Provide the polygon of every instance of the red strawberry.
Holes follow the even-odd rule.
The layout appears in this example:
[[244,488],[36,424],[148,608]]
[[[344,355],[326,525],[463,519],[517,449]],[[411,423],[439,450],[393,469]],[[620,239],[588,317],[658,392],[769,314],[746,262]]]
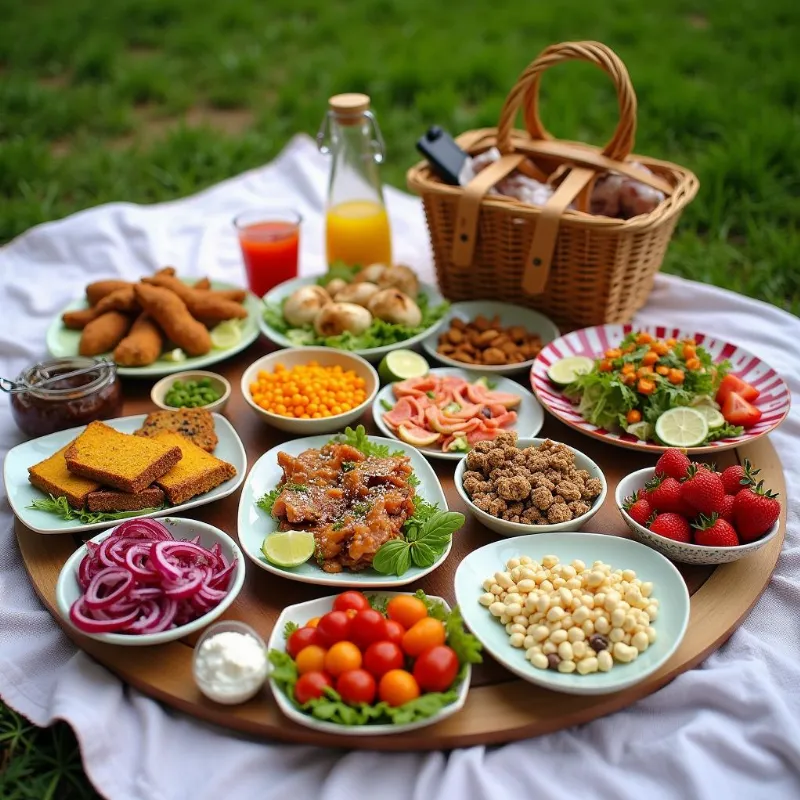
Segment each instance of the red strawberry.
[[754,478],[761,470],[753,470],[749,461],[745,459],[744,465],[734,465],[725,469],[721,476],[726,494],[735,495],[744,488],[755,483]]
[[730,523],[719,517],[715,512],[708,517],[701,515],[698,522],[694,524],[695,532],[695,544],[712,547],[721,547],[738,546],[740,542],[736,531]]
[[658,460],[655,467],[655,474],[662,474],[674,478],[679,481],[685,477],[691,462],[686,454],[677,448],[670,448],[664,452]]
[[653,511],[652,507],[648,501],[639,497],[639,492],[636,495],[626,498],[623,503],[623,508],[633,520],[641,525],[646,526],[649,519]]
[[684,505],[682,501],[682,490],[681,485],[675,478],[662,475],[655,475],[646,485],[648,492],[648,501],[653,508],[660,512],[668,512],[683,513]]
[[732,524],[734,524],[734,504],[735,496],[732,494],[726,494],[723,499],[719,513],[719,517]]
[[742,542],[748,542],[756,540],[766,533],[774,524],[780,514],[781,506],[777,499],[778,495],[763,489],[763,480],[755,486],[749,486],[735,496],[733,509],[735,524]]
[[676,513],[669,512],[658,514],[653,521],[650,526],[651,531],[667,538],[680,542],[687,543],[691,543],[691,533],[689,523],[684,517]]
[[708,515],[720,511],[721,505],[725,492],[720,475],[710,469],[693,464],[688,469],[687,477],[681,486],[683,499],[696,511]]

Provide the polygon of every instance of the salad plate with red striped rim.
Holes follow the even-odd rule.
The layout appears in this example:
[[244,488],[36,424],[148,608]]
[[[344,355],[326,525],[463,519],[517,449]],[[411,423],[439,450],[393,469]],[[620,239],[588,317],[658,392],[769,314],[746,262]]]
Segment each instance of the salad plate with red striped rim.
[[760,419],[737,435],[727,436],[686,449],[689,454],[709,453],[733,448],[766,435],[781,424],[789,412],[791,397],[788,386],[776,371],[759,358],[743,348],[707,334],[654,325],[609,324],[578,330],[567,334],[546,345],[538,355],[531,369],[530,377],[532,388],[543,407],[561,421],[582,433],[623,448],[659,453],[668,448],[652,438],[643,440],[615,425],[600,426],[590,421],[580,413],[576,399],[568,397],[561,387],[550,381],[549,370],[559,360],[573,356],[585,356],[595,361],[595,371],[608,351],[619,347],[624,338],[633,331],[650,334],[655,340],[694,340],[698,349],[706,352],[714,363],[729,362],[728,374],[733,375],[755,388],[759,394],[752,404],[760,411]]

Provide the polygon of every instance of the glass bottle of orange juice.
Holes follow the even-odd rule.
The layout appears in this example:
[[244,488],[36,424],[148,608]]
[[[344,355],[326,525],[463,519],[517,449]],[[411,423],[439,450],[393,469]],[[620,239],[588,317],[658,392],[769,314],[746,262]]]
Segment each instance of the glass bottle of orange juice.
[[326,215],[326,247],[328,264],[343,263],[349,266],[367,266],[374,263],[392,264],[390,226],[384,202],[378,166],[384,159],[384,145],[376,119],[370,110],[370,98],[363,94],[352,93],[337,95],[329,99],[329,108],[317,137],[320,152],[333,154],[328,191]]

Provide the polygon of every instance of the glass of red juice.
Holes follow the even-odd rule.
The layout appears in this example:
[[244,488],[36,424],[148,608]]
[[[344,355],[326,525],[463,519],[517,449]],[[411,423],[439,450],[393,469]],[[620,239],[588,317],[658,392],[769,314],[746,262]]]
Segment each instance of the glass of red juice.
[[299,213],[291,209],[260,209],[241,213],[234,219],[245,265],[250,290],[259,297],[263,297],[267,292],[282,282],[297,277],[298,271],[299,230],[302,219]]

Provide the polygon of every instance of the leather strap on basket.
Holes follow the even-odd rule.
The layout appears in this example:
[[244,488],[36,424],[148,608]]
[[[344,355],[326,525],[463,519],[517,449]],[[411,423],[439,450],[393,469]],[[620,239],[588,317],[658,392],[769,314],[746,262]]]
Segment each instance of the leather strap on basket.
[[534,234],[530,249],[527,255],[522,280],[522,288],[527,294],[534,295],[543,293],[548,279],[559,230],[560,221],[564,211],[591,181],[595,175],[593,170],[575,166],[568,174],[542,208],[537,220]]
[[452,255],[452,260],[455,265],[461,267],[469,267],[472,263],[478,228],[478,219],[481,201],[488,190],[514,170],[526,157],[521,154],[509,154],[483,169],[463,189],[458,207]]

